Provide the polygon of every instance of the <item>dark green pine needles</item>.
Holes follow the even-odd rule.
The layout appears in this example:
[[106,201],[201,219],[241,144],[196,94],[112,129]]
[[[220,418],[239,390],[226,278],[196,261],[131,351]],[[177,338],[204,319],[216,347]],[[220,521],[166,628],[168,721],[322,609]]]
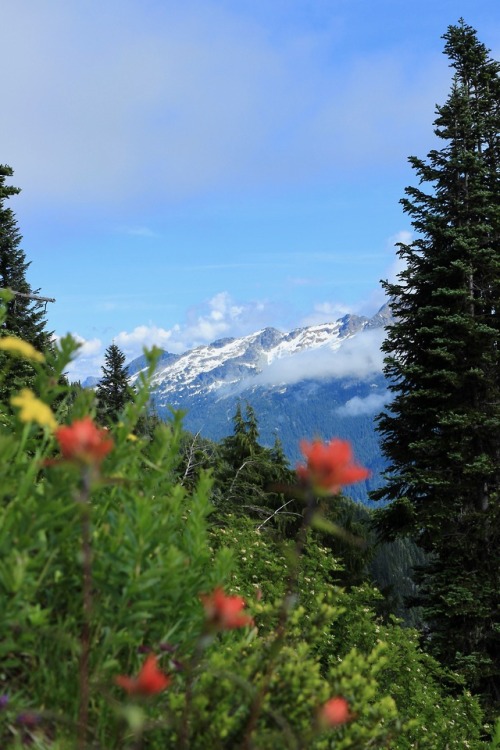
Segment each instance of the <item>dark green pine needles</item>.
[[128,383],[128,374],[125,364],[125,355],[116,344],[112,343],[105,352],[105,363],[102,367],[102,377],[96,389],[97,403],[97,413],[100,423],[107,424],[117,422],[125,405],[133,400],[133,392]]
[[[14,213],[6,204],[7,200],[19,193],[21,189],[5,184],[13,174],[13,170],[7,165],[0,165],[0,289],[9,289],[14,292],[18,292],[7,305],[6,316],[0,330],[0,335],[15,336],[31,344],[41,352],[50,347],[52,334],[46,331],[45,304],[29,295],[37,294],[38,290],[33,291],[26,278],[26,272],[30,265],[20,245],[22,240]],[[28,362],[18,359],[15,368],[10,367],[6,355],[0,352],[0,367],[8,372],[2,383],[0,390],[1,401],[7,401],[11,394],[23,387],[31,386],[34,378],[34,370]]]
[[396,283],[384,283],[396,321],[385,338],[385,373],[390,380],[393,399],[386,412],[379,416],[379,429],[390,466],[384,486],[372,496],[394,502],[378,513],[378,528],[387,539],[401,533],[411,533],[429,558],[421,573],[419,603],[424,606],[431,650],[447,665],[462,672],[471,688],[483,695],[486,705],[500,707],[500,371],[499,366],[500,256],[500,67],[477,37],[475,31],[461,20],[444,34],[446,54],[454,73],[450,94],[445,104],[437,108],[435,132],[443,144],[429,153],[427,159],[409,158],[423,188],[409,187],[401,204],[411,219],[417,238],[410,244],[400,244],[398,254],[406,264]]

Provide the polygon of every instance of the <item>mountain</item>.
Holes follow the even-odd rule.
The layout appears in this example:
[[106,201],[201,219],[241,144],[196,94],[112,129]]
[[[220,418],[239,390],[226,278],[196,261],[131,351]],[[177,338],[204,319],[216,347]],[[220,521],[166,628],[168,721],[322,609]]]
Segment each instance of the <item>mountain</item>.
[[94,376],[88,376],[81,384],[83,388],[95,388],[99,382],[101,378]]
[[[147,359],[145,355],[140,356],[127,365],[127,370],[130,376],[133,376],[147,369]],[[157,367],[159,367],[173,363],[181,356],[179,355],[173,354],[163,350],[159,358]]]
[[[365,502],[368,491],[378,485],[384,464],[374,426],[374,418],[387,401],[387,384],[382,372],[382,355],[380,350],[385,327],[392,322],[389,307],[385,305],[371,318],[349,314],[334,322],[300,328],[286,333],[270,327],[240,338],[224,338],[178,355],[163,353],[152,381],[152,403],[159,416],[167,416],[170,407],[187,411],[183,424],[189,430],[217,441],[232,432],[232,420],[238,401],[252,404],[258,418],[261,444],[272,445],[278,436],[292,465],[300,458],[299,441],[304,439],[341,437],[352,441],[357,460],[370,468],[373,474],[365,484],[351,487],[349,495]],[[142,356],[128,365],[132,385],[146,365]]]

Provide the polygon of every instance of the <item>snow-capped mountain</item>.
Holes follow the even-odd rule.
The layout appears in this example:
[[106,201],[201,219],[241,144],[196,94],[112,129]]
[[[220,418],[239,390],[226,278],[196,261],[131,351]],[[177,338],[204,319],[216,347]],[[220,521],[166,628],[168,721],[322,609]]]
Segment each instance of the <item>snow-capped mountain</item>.
[[[386,381],[382,373],[382,356],[380,348],[384,335],[384,327],[392,323],[389,307],[384,305],[372,318],[348,315],[334,322],[310,326],[284,333],[270,327],[243,337],[220,339],[208,345],[199,346],[180,355],[163,353],[152,381],[152,401],[159,416],[167,415],[170,407],[186,410],[184,422],[187,429],[216,440],[230,434],[237,402],[250,403],[255,409],[261,433],[261,442],[270,445],[279,437],[291,462],[297,460],[299,439],[342,437],[353,441],[357,458],[373,470],[373,478],[365,487],[351,493],[364,500],[367,490],[376,485],[383,463],[373,422],[375,414],[381,411],[387,399]],[[139,358],[128,365],[132,385],[146,365],[144,358]]]
[[[177,405],[195,396],[212,394],[222,398],[253,385],[281,385],[304,378],[335,376],[339,374],[339,361],[343,362],[344,375],[349,369],[353,375],[359,374],[355,354],[356,347],[345,348],[348,341],[364,332],[381,331],[391,318],[386,305],[372,319],[348,314],[336,322],[306,327],[283,333],[274,328],[267,328],[241,338],[224,338],[207,345],[199,346],[181,355],[163,353],[153,379],[152,388],[156,395],[155,402],[157,406]],[[358,345],[369,344],[364,356],[360,353],[359,370],[366,374],[367,367],[374,372],[379,369],[380,359],[377,348],[373,350],[373,342],[366,337]],[[146,363],[142,356],[128,365],[132,383],[136,380]],[[297,375],[301,363],[305,363],[303,375]],[[342,349],[340,357],[336,362],[335,353]],[[351,361],[351,366],[345,364],[346,355]]]

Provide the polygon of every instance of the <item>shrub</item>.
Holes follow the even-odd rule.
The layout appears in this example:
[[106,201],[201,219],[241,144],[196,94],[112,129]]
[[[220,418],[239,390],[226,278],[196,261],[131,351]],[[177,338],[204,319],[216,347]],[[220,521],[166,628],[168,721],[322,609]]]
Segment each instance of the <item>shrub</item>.
[[[68,337],[42,361],[40,357],[31,362],[36,372],[33,390],[13,397],[13,409],[3,404],[0,416],[0,661],[5,692],[0,697],[0,744],[9,749],[31,744],[47,750],[137,748],[242,748],[310,748],[317,750],[357,748],[462,747],[479,747],[480,712],[470,696],[450,699],[440,686],[442,674],[434,662],[420,653],[413,633],[394,625],[381,626],[372,608],[375,591],[367,586],[347,592],[332,585],[332,576],[339,567],[329,550],[313,540],[310,527],[318,508],[310,477],[303,470],[298,494],[305,502],[304,523],[296,541],[279,543],[243,518],[225,517],[225,526],[210,527],[212,477],[204,470],[186,490],[177,474],[182,431],[178,416],[157,427],[151,440],[134,433],[148,402],[148,379],[154,372],[155,354],[149,355],[149,369],[135,398],[109,431],[98,428],[91,418],[92,397],[82,389],[74,393],[61,377],[76,347]],[[345,465],[334,472],[335,483],[345,478]],[[336,460],[331,447],[327,460]]]

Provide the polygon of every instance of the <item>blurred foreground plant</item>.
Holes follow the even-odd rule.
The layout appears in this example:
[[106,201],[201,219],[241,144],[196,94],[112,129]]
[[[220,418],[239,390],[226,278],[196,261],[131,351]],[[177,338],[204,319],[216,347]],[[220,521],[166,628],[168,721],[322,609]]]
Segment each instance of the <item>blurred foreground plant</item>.
[[[158,426],[151,441],[134,434],[147,405],[149,381],[155,370],[156,352],[148,353],[149,366],[134,401],[126,406],[119,421],[109,432],[93,422],[93,393],[65,386],[60,377],[78,346],[68,337],[44,357],[9,343],[2,348],[16,356],[30,356],[36,374],[32,393],[13,396],[14,414],[6,403],[0,406],[0,657],[2,686],[0,700],[0,747],[15,748],[29,744],[48,749],[181,748],[199,749],[360,748],[409,747],[407,738],[419,730],[419,718],[399,714],[389,683],[382,688],[393,654],[380,638],[374,637],[368,648],[345,647],[334,635],[349,612],[360,621],[363,605],[318,578],[318,594],[310,593],[305,574],[316,553],[310,545],[311,528],[320,523],[317,496],[339,492],[341,485],[364,478],[366,470],[353,464],[350,446],[340,441],[304,445],[307,464],[298,469],[299,484],[292,490],[304,504],[303,523],[296,540],[283,558],[282,591],[278,598],[244,597],[227,592],[238,565],[239,544],[215,545],[209,524],[212,478],[206,471],[188,492],[178,474],[181,427],[179,415]],[[455,709],[468,711],[468,737],[477,749],[480,715],[469,698]],[[457,717],[456,737],[450,739],[449,748],[462,748],[463,730]],[[432,748],[422,731],[416,746]],[[255,530],[252,543],[266,538]],[[238,527],[228,524],[226,531],[236,534]]]

